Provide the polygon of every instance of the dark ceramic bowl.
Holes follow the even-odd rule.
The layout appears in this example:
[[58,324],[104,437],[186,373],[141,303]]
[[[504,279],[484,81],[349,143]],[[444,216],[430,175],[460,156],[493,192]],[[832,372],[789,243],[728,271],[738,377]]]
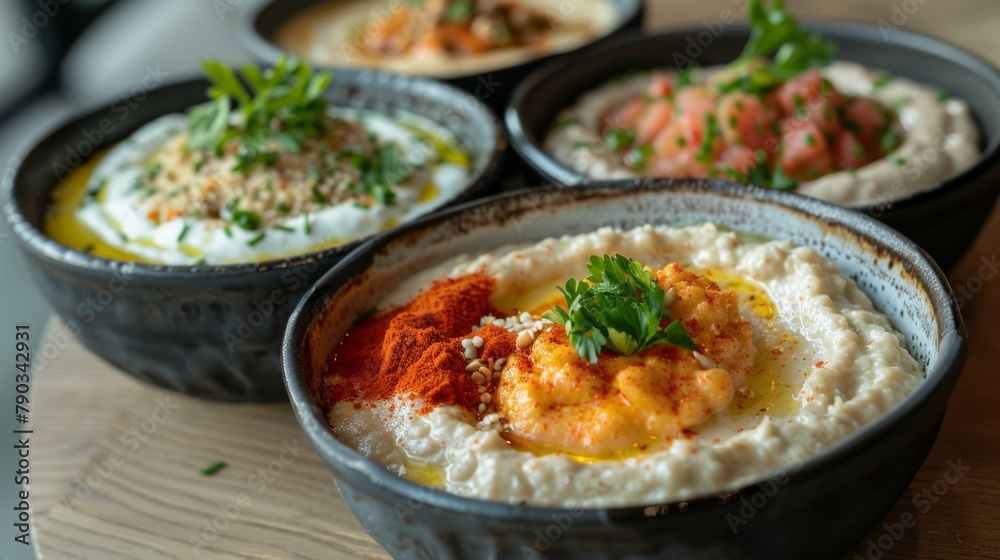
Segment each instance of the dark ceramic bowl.
[[[729,183],[682,180],[652,180],[648,182],[604,183],[572,189],[519,191],[458,207],[419,221],[363,245],[329,271],[303,299],[288,324],[283,347],[283,372],[295,413],[317,451],[333,471],[340,493],[366,530],[396,558],[660,558],[709,559],[821,558],[837,556],[864,537],[887,513],[904,492],[934,442],[949,395],[960,373],[967,338],[945,277],[922,250],[892,230],[863,215],[813,199]],[[681,503],[644,504],[631,507],[568,509],[521,506],[459,497],[416,484],[394,474],[340,442],[327,426],[321,375],[329,355],[359,312],[379,301],[403,278],[460,253],[480,254],[510,243],[528,243],[554,236],[592,231],[601,226],[633,227],[649,223],[677,225],[705,222],[811,246],[838,265],[894,322],[927,373],[925,381],[899,405],[866,428],[764,483]]]
[[[807,25],[838,45],[837,58],[862,64],[947,90],[953,95],[967,101],[981,131],[981,160],[968,170],[924,192],[856,209],[888,224],[914,240],[946,270],[956,263],[991,213],[1000,190],[1000,73],[986,62],[947,43],[919,34],[895,29],[886,36],[875,26],[840,23],[819,23]],[[588,180],[557,162],[540,147],[558,112],[574,103],[580,95],[627,71],[675,67],[674,54],[691,55],[703,66],[725,64],[738,56],[748,37],[748,26],[728,25],[699,53],[688,44],[705,28],[680,30],[648,36],[636,34],[543,67],[523,82],[513,94],[504,118],[512,147],[544,179],[573,186]]]
[[[132,131],[158,117],[204,101],[208,82],[196,79],[152,90],[126,114],[111,102],[61,126],[25,151],[6,172],[3,184],[4,214],[41,290],[84,346],[137,379],[190,395],[223,400],[269,401],[286,399],[281,380],[279,354],[281,334],[289,316],[305,289],[360,242],[281,260],[249,264],[185,266],[152,265],[109,260],[67,248],[44,235],[42,225],[51,190],[59,183],[53,165],[73,167],[81,163],[69,153],[86,156],[127,137]],[[366,71],[339,72],[326,95],[334,105],[383,111],[405,110],[428,118],[453,131],[472,157],[472,178],[459,199],[467,199],[480,195],[492,185],[505,144],[498,121],[489,109],[462,91],[433,81]]]
[[[273,64],[280,57],[287,54],[271,40],[279,28],[295,15],[316,5],[332,2],[347,2],[352,0],[273,0],[263,4],[256,10],[251,12],[242,29],[242,43],[258,61]],[[476,96],[499,112],[505,107],[511,93],[521,79],[530,72],[540,66],[546,60],[585,48],[587,45],[572,50],[542,56],[516,65],[473,74],[450,77],[443,80]],[[607,0],[615,10],[615,24],[607,35],[597,39],[589,45],[601,44],[624,32],[641,29],[644,12],[644,0]],[[560,9],[575,9],[577,2],[566,0]],[[392,0],[399,4],[408,0]]]

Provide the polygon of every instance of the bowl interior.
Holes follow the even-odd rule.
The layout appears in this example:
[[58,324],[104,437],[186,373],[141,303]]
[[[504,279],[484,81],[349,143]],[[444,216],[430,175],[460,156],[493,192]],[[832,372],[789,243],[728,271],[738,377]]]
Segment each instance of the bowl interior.
[[[809,460],[810,465],[833,459],[845,446],[870,444],[879,424],[885,424],[903,408],[930,396],[947,382],[955,357],[962,347],[962,327],[947,284],[938,268],[911,242],[870,219],[813,199],[727,183],[683,180],[660,180],[630,183],[600,184],[571,189],[520,191],[466,206],[417,222],[388,237],[373,240],[332,269],[303,299],[287,330],[283,350],[283,372],[296,413],[330,466],[357,470],[409,496],[418,491],[425,502],[436,494],[394,475],[338,442],[326,425],[321,377],[329,356],[361,311],[376,304],[404,278],[458,254],[478,254],[512,244],[531,243],[549,237],[588,232],[605,225],[626,229],[647,224],[686,225],[711,221],[724,228],[795,242],[813,248],[835,262],[893,321],[906,339],[910,351],[928,372],[926,381],[904,403],[877,422]],[[478,502],[496,515],[525,515],[523,507]],[[441,500],[462,504],[471,500],[450,496]]]
[[[273,61],[286,52],[274,42],[275,33],[290,19],[304,10],[324,4],[359,2],[364,0],[274,0],[264,4],[257,10],[251,12],[248,20],[243,27],[244,41],[250,50],[263,60]],[[599,41],[634,22],[643,9],[643,0],[605,0],[613,10],[614,22],[605,34],[592,37],[591,43]],[[506,66],[497,66],[484,68],[471,74],[458,74],[445,76],[441,79],[459,79],[484,72],[495,71],[519,66],[560,54],[560,52],[544,54],[538,57]],[[578,2],[564,1],[555,5],[552,13],[555,18],[568,16],[578,9]],[[385,17],[406,0],[393,0],[373,8],[371,12],[373,17]],[[569,48],[570,52],[586,45]]]
[[[524,82],[514,94],[504,116],[514,147],[544,175],[568,184],[585,182],[586,178],[556,162],[539,147],[558,112],[574,103],[582,94],[624,73],[660,68],[678,71],[693,60],[704,67],[728,63],[739,55],[749,35],[749,28],[743,24],[724,27],[717,36],[704,27],[670,32],[649,36],[635,34],[600,48],[580,54],[569,60],[545,66]],[[885,32],[874,26],[840,23],[816,23],[807,25],[838,45],[836,58],[879,69],[939,88],[967,101],[981,131],[982,160],[964,173],[941,184],[962,183],[963,177],[977,173],[1000,157],[1000,74],[987,63],[955,47],[933,38],[900,30]],[[942,186],[906,198],[922,198]]]
[[[202,78],[168,85],[148,92],[132,106],[118,102],[97,108],[60,127],[37,143],[23,156],[19,165],[9,170],[4,179],[5,215],[15,233],[32,248],[51,258],[89,267],[100,266],[111,261],[68,249],[48,238],[43,232],[44,213],[49,201],[49,194],[64,176],[101,150],[127,138],[129,134],[148,122],[165,114],[182,112],[191,106],[205,101],[209,83]],[[450,86],[432,81],[371,71],[337,71],[324,96],[335,106],[372,110],[389,114],[401,110],[429,119],[453,133],[469,154],[472,167],[469,182],[458,199],[463,200],[482,193],[491,183],[506,145],[500,125],[493,113],[473,97]],[[135,268],[140,271],[210,270],[214,272],[246,272],[287,265],[289,261],[302,261],[303,255],[269,262],[192,267],[188,266],[153,265],[136,263]],[[342,253],[358,244],[353,242],[307,255],[318,258]]]

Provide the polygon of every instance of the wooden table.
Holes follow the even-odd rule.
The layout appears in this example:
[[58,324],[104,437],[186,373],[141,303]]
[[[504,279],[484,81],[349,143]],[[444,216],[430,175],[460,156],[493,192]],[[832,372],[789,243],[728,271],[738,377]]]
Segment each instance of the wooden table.
[[[68,338],[60,322],[52,321],[46,339],[62,349],[37,375],[33,409],[32,484],[35,544],[42,558],[262,558],[387,557],[351,517],[332,483],[330,473],[310,448],[287,405],[234,405],[195,400],[141,385],[106,365]],[[884,527],[878,528],[847,557],[898,559],[965,559],[1000,558],[1000,439],[995,432],[1000,424],[1000,385],[994,352],[1000,339],[1000,282],[979,274],[984,262],[997,262],[1000,245],[1000,212],[994,212],[989,225],[950,277],[953,284],[975,292],[962,309],[971,338],[969,358],[936,445],[906,494],[884,521],[890,525],[913,518],[916,524],[894,539]],[[1000,33],[996,33],[999,8],[990,0],[940,1],[926,1],[909,19],[906,26],[932,30],[1000,63]],[[693,7],[676,2],[653,2],[650,19],[656,26],[697,24],[743,2],[734,0],[710,0]],[[789,2],[797,13],[875,22],[892,16],[892,4],[855,0],[814,6]],[[952,485],[944,481],[950,464],[960,463],[969,470]],[[229,465],[208,479],[198,470],[216,459]],[[926,490],[938,501],[926,505],[916,496]],[[870,547],[886,547],[868,557]]]

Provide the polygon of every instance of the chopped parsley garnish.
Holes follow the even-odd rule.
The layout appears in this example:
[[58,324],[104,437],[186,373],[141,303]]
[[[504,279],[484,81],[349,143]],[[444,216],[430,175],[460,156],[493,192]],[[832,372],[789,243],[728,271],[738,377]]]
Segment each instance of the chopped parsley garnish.
[[154,162],[146,168],[145,175],[148,180],[153,180],[159,173],[163,166],[158,162]]
[[787,80],[811,68],[829,65],[836,50],[835,44],[825,40],[816,33],[802,29],[785,7],[783,0],[775,0],[769,8],[764,0],[753,0],[748,9],[751,30],[750,37],[741,54],[729,67],[737,67],[759,57],[771,57],[771,63],[757,66],[728,83],[720,84],[719,89],[723,92],[739,90],[758,95],[768,92]]
[[278,230],[285,232],[294,232],[295,230],[294,228],[284,225],[276,225],[272,228]]
[[[247,88],[229,67],[217,60],[204,61],[201,66],[212,85],[208,91],[209,101],[188,110],[188,147],[193,150],[210,150],[222,155],[225,144],[233,140],[239,141],[233,172],[247,172],[257,164],[274,165],[279,155],[271,146],[272,141],[289,150],[298,151],[305,139],[318,135],[324,128],[328,102],[321,96],[333,77],[327,73],[315,74],[304,61],[281,58],[273,68],[264,70],[252,65],[243,66],[239,73],[246,82]],[[233,102],[239,118],[231,121]]]
[[912,102],[912,98],[906,97],[900,97],[889,100],[889,103],[894,107],[900,108],[908,105]]
[[886,129],[881,136],[879,142],[882,152],[887,153],[895,149],[899,144],[901,140],[900,133],[894,128],[890,126],[886,128]]
[[855,144],[853,147],[853,156],[856,158],[860,158],[865,157],[866,151],[863,145],[859,144]]
[[266,233],[261,232],[246,242],[247,245],[252,247],[256,245],[266,237]]
[[678,89],[692,84],[692,74],[700,65],[696,62],[690,62],[681,72],[677,78],[676,85]]
[[307,235],[311,235],[312,229],[310,221],[310,217],[308,212],[303,213],[304,223],[304,230]]
[[901,157],[897,157],[893,160],[897,165],[901,166],[905,165],[906,161],[905,158]]
[[261,220],[260,216],[256,212],[245,210],[238,210],[233,212],[231,221],[244,230],[253,231],[259,228]]
[[629,129],[621,129],[609,128],[605,134],[605,141],[608,147],[612,150],[620,150],[625,148],[634,142],[636,137],[636,133],[635,130]]
[[816,142],[815,137],[811,134],[806,134],[804,138],[805,144],[808,146],[815,146]]
[[187,234],[189,230],[189,225],[185,223],[182,228],[177,238],[177,242],[180,243],[184,238]]
[[326,204],[326,200],[320,192],[317,187],[313,186],[311,191],[313,200],[316,204],[322,205]]
[[[555,307],[543,316],[565,327],[571,344],[582,359],[592,364],[596,363],[602,347],[622,355],[629,355],[657,344],[668,344],[691,350],[698,349],[680,322],[673,319],[665,303],[666,293],[642,264],[633,259],[617,254],[600,257],[592,255],[588,264],[589,276],[581,282],[571,277],[559,291],[565,298],[566,309]],[[660,325],[665,320],[671,321],[665,328]]]
[[647,164],[648,157],[654,154],[656,150],[650,145],[646,144],[634,148],[627,153],[625,157],[626,164],[640,171],[644,170]]
[[939,101],[943,101],[951,97],[951,96],[950,92],[944,89],[939,89],[938,92],[938,99]]
[[873,81],[872,86],[872,90],[877,90],[882,88],[892,81],[895,78],[889,74],[882,74]]
[[778,190],[791,190],[798,186],[799,182],[787,176],[780,165],[776,165],[773,172],[773,176],[770,184],[770,188]]
[[562,117],[564,118],[557,119],[553,125],[557,128],[565,128],[572,125],[581,123],[579,119],[575,117]]
[[714,114],[709,112],[705,114],[705,129],[703,138],[696,156],[696,161],[703,163],[710,163],[713,158],[715,146],[715,140],[721,136],[721,131],[719,127],[718,122]]
[[220,460],[216,460],[211,462],[200,470],[200,474],[204,476],[211,476],[213,475],[226,466],[225,462]]
[[227,238],[232,238],[232,232],[229,226],[228,225],[223,227],[223,231]]
[[684,147],[687,145],[687,141],[685,137],[682,136],[678,136],[676,140],[679,147]]
[[575,149],[590,148],[593,144],[589,141],[574,141],[572,144],[572,148]]
[[279,201],[276,206],[276,209],[279,213],[284,214],[289,213],[290,209],[287,203],[283,201]]
[[312,165],[308,165],[307,170],[308,176],[312,179],[318,182],[322,180],[324,176],[323,172],[317,167]]

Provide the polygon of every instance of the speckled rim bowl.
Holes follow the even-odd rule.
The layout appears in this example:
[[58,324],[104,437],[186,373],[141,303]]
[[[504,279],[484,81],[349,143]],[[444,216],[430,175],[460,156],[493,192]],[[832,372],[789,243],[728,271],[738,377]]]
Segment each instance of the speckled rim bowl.
[[[181,266],[141,264],[99,258],[56,243],[40,230],[51,189],[58,183],[53,164],[75,167],[82,159],[122,139],[142,125],[166,113],[175,112],[204,101],[208,83],[201,79],[172,84],[146,92],[131,108],[122,103],[108,103],[62,125],[23,151],[7,170],[3,182],[3,212],[43,294],[85,347],[137,379],[189,395],[224,400],[265,401],[284,400],[279,358],[281,334],[298,299],[322,273],[360,243],[354,242],[301,256],[252,264]],[[424,116],[453,131],[470,153],[473,165],[472,177],[459,200],[476,197],[491,187],[506,145],[498,121],[489,109],[463,91],[432,81],[368,71],[339,71],[326,94],[334,105],[389,111],[401,109]]]
[[[951,291],[941,271],[917,246],[873,219],[814,199],[730,183],[687,180],[651,180],[647,182],[603,183],[578,188],[518,191],[450,209],[363,245],[328,272],[304,297],[288,325],[282,349],[283,371],[293,408],[313,446],[333,471],[340,493],[367,531],[396,558],[533,558],[536,551],[541,557],[620,558],[823,558],[842,553],[875,526],[902,495],[932,445],[965,355],[966,335]],[[609,225],[627,228],[649,223],[679,225],[710,221],[735,230],[788,239],[813,248],[834,261],[894,321],[929,374],[913,394],[877,421],[808,460],[755,485],[685,502],[609,508],[567,509],[522,506],[459,497],[416,484],[393,474],[339,441],[327,426],[320,373],[354,317],[389,293],[400,279],[462,253],[478,254],[512,243],[530,243],[547,237],[586,232]]]
[[[952,267],[976,236],[993,209],[1000,187],[1000,74],[994,67],[969,53],[937,39],[904,30],[882,30],[875,26],[844,23],[811,23],[807,25],[838,45],[837,58],[888,71],[944,90],[967,101],[981,131],[982,158],[975,166],[927,191],[902,198],[894,198],[889,187],[884,202],[855,209],[883,221],[918,243],[946,270]],[[514,93],[503,117],[512,147],[543,179],[573,186],[588,179],[564,166],[542,151],[541,142],[557,114],[580,96],[625,71],[676,67],[674,56],[696,53],[688,43],[706,32],[705,28],[691,28],[650,35],[635,34],[546,66],[525,79]],[[750,31],[746,25],[727,25],[694,59],[703,66],[728,63],[740,53]]]
[[[602,44],[624,32],[641,29],[645,10],[643,0],[609,0],[616,11],[617,21],[609,33],[591,42],[563,52],[546,54],[513,66],[485,70],[479,73],[444,78],[443,81],[469,92],[498,111],[502,111],[513,89],[523,77],[546,61],[595,45]],[[249,10],[241,28],[241,40],[248,52],[257,60],[273,64],[280,56],[288,54],[272,41],[275,32],[292,17],[306,9],[322,3],[347,0],[273,0],[263,3],[255,10]],[[563,0],[560,9],[574,9],[578,2],[573,0]],[[387,6],[394,2],[398,5],[409,0],[387,0]]]

